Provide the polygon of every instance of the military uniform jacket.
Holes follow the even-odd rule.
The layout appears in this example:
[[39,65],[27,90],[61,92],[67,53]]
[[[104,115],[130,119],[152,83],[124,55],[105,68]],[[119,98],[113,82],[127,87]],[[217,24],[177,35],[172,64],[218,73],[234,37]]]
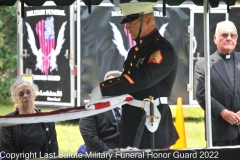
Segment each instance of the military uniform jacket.
[[[227,109],[236,113],[236,112],[240,110],[240,68],[239,64],[240,60],[240,53],[234,51],[230,54],[234,56],[234,72],[235,78],[234,76],[235,86],[232,85],[226,69],[223,60],[219,55],[218,50],[212,55],[210,57],[210,69],[211,99],[211,104],[212,126],[212,137],[213,141],[224,141],[236,139],[240,132],[240,125],[232,125],[223,119],[220,114],[223,109]],[[205,60],[203,59],[195,63],[195,80],[196,94],[196,98],[201,107],[205,110]]]
[[[173,47],[167,40],[160,35],[157,29],[154,29],[150,34],[137,40],[135,46],[130,49],[128,56],[123,66],[124,70],[121,76],[119,77],[104,81],[100,85],[101,91],[103,96],[115,96],[125,94],[131,94],[136,100],[142,100],[152,95],[155,99],[159,97],[168,97],[170,96],[175,79],[177,70],[177,62],[178,60]],[[150,133],[144,124],[143,126],[144,130],[139,128],[143,117],[145,113],[141,108],[135,107],[128,105],[124,105],[122,108],[122,117],[120,139],[120,147],[124,148],[128,146],[136,147],[142,149],[150,148]],[[173,123],[170,109],[167,104],[160,104],[158,108],[162,116],[158,130],[155,133],[155,147],[160,149],[161,148],[168,147],[175,143],[178,138],[178,136]],[[140,131],[143,130],[143,133]]]

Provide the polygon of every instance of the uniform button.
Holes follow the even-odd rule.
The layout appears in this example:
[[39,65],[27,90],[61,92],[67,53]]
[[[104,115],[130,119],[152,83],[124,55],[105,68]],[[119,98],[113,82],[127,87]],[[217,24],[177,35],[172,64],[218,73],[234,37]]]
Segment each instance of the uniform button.
[[49,131],[49,128],[46,128],[46,131]]
[[51,144],[51,141],[49,141],[49,144]]
[[138,51],[140,49],[137,47],[135,47],[135,51]]
[[101,85],[104,86],[104,84]]
[[120,78],[117,79],[120,80]]
[[131,61],[130,66],[132,66],[132,62]]
[[140,44],[144,43],[143,42],[143,40],[140,40]]
[[136,55],[134,55],[134,58],[136,58]]
[[112,83],[111,79],[109,82]]
[[128,71],[128,74],[130,74],[130,71]]

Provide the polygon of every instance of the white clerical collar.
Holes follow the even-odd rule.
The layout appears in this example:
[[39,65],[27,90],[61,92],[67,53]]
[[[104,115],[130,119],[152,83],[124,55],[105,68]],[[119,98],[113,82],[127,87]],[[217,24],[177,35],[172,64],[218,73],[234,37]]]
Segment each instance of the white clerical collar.
[[230,53],[229,55],[226,55],[225,57],[226,59],[230,59],[231,57]]

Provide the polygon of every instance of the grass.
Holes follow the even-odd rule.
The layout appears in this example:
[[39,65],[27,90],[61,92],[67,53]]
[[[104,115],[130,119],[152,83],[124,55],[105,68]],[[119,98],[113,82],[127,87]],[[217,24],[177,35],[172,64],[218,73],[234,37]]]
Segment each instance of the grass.
[[6,115],[7,114],[11,112],[13,112],[13,107],[11,106],[4,106],[0,105],[0,116]]
[[81,144],[84,144],[84,142],[80,133],[79,129],[79,125],[78,120],[73,120],[69,121],[61,122],[56,122],[56,126],[57,136],[59,147],[59,152],[62,153],[76,153]]
[[2,96],[0,96],[0,107],[5,106],[13,106],[14,104],[11,100],[10,98],[6,98]]
[[[204,113],[202,109],[200,107],[198,108],[183,108],[184,119],[186,138],[187,148],[205,148],[206,144],[205,140],[204,139],[204,122],[203,117]],[[85,144],[80,133],[79,128],[79,121],[77,120],[70,120],[72,121],[56,122],[55,123],[56,125],[57,137],[59,145],[59,152],[62,153],[76,153],[76,152],[81,144]],[[11,106],[6,106],[0,105],[0,115],[4,115],[13,111],[13,107]],[[176,108],[171,108],[172,113],[174,120],[176,116]]]

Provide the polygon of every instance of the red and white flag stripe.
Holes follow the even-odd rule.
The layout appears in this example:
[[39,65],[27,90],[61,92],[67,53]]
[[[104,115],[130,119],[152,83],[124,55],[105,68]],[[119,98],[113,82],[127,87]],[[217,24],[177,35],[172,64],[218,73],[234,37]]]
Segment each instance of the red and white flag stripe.
[[63,121],[77,119],[86,117],[98,114],[110,110],[128,103],[132,101],[133,97],[129,95],[123,95],[119,96],[107,98],[102,99],[95,103],[89,106],[72,107],[72,108],[61,109],[49,112],[30,114],[24,114],[12,116],[0,116],[0,126],[8,126],[22,124],[36,123],[45,122],[43,123],[50,122]]

